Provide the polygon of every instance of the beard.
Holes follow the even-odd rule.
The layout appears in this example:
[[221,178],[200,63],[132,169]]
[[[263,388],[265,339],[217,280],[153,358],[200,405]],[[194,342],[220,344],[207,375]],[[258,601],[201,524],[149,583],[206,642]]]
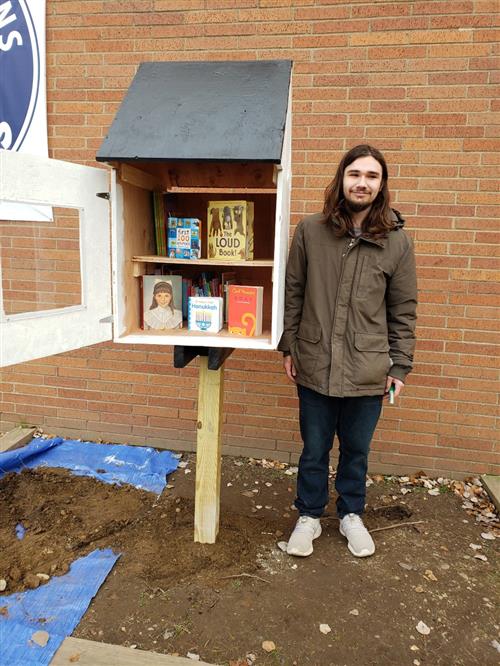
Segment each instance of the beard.
[[371,207],[373,203],[372,201],[362,202],[355,202],[348,200],[350,199],[345,199],[345,204],[348,211],[354,213],[358,213],[366,210]]

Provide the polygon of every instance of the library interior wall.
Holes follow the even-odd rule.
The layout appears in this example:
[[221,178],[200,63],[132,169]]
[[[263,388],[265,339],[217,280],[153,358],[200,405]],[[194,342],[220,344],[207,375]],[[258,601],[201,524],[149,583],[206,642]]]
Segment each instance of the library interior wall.
[[[140,62],[148,60],[293,59],[292,230],[302,215],[318,210],[339,158],[351,146],[366,141],[379,147],[388,159],[393,205],[402,212],[417,246],[420,297],[416,365],[397,407],[386,407],[372,446],[371,469],[390,473],[423,469],[432,475],[498,474],[499,301],[498,224],[498,59],[497,3],[489,0],[400,2],[322,2],[318,0],[136,0],[132,2],[47,0],[47,81],[49,148],[50,157],[94,165],[95,155]],[[195,449],[198,364],[180,370],[173,369],[172,348],[106,344],[3,369],[1,383],[2,431],[23,423],[38,424],[48,433],[115,442],[142,443],[179,450]],[[226,361],[223,439],[225,453],[296,462],[300,449],[295,390],[285,377],[279,352],[236,352]],[[42,257],[53,285],[68,284],[65,271],[62,250],[74,250],[75,241],[62,223],[38,245],[33,225],[1,225],[4,259],[26,247],[23,278],[27,281]],[[10,286],[15,300],[15,279]]]

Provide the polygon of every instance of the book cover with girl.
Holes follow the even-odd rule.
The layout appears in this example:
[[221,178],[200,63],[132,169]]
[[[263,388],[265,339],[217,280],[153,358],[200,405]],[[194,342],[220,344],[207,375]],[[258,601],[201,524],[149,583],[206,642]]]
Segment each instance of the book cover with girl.
[[182,328],[183,321],[182,312],[182,277],[177,275],[161,276],[146,275],[142,276],[143,298],[143,326],[145,330],[168,330]]

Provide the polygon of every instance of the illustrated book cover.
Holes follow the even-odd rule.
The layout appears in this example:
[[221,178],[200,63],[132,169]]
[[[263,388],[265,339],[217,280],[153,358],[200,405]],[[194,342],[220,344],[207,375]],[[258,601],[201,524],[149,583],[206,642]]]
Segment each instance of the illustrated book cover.
[[207,235],[208,241],[208,258],[226,260],[252,260],[254,255],[254,202],[240,201],[208,201]]
[[229,333],[250,337],[262,335],[263,286],[228,285],[228,329]]
[[188,329],[192,331],[215,333],[219,332],[222,328],[223,324],[223,299],[220,297],[213,297],[195,296],[189,298],[188,311]]
[[201,256],[201,221],[196,218],[181,218],[172,216],[168,217],[167,228],[168,256],[173,258],[188,259],[199,259]]
[[145,275],[140,277],[141,291],[141,327],[145,330],[169,330],[182,328],[183,324],[182,305],[182,277],[178,275]]

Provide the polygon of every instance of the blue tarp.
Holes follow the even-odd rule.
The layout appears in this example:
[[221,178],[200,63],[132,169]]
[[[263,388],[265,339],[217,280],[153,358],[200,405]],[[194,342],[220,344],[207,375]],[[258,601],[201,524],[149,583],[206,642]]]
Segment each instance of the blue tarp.
[[[46,584],[36,589],[7,596],[0,595],[0,607],[6,607],[6,611],[0,612],[0,666],[36,666],[49,664],[54,654],[66,636],[71,634],[119,556],[109,549],[97,550],[73,563],[69,573],[61,577],[54,577]],[[0,454],[0,478],[9,472],[20,471],[25,468],[50,467],[68,468],[73,474],[94,477],[106,483],[119,484],[126,483],[160,495],[166,484],[166,477],[177,468],[178,458],[169,451],[158,452],[152,448],[121,445],[109,445],[56,438],[50,439],[35,438],[27,446]],[[46,646],[42,648],[31,640],[33,633],[39,630],[47,631],[51,637]],[[23,539],[25,529],[20,522],[16,527],[16,538]]]
[[[119,556],[109,549],[97,550],[75,561],[67,574],[53,578],[46,584],[36,589],[0,597],[0,606],[7,608],[0,615],[0,665],[5,666],[35,666],[48,665],[65,637],[71,635],[95,595],[114,565]],[[49,633],[49,639],[45,647],[41,647],[31,640],[34,633],[40,630]]]
[[159,452],[152,448],[126,445],[113,445],[67,440],[60,438],[47,439],[35,438],[27,445],[18,449],[0,453],[0,478],[8,472],[19,471],[25,468],[50,467],[61,467],[69,469],[75,475],[91,476],[107,483],[128,483],[145,490],[161,494],[166,484],[166,476],[174,471],[178,464],[177,458],[169,451]]

